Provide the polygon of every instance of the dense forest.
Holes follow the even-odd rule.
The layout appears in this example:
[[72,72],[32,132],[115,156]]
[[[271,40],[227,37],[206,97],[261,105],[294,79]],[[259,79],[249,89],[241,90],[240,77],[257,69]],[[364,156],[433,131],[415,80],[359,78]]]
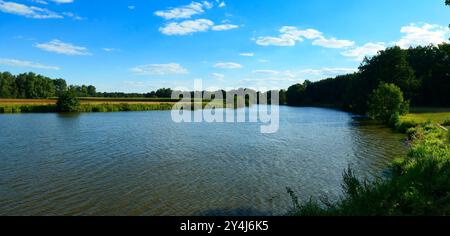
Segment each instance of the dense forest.
[[364,114],[368,112],[368,103],[369,97],[374,90],[381,82],[394,84],[400,88],[404,94],[406,100],[410,101],[411,105],[416,106],[427,106],[446,107],[450,106],[450,44],[442,44],[437,46],[416,47],[407,49],[402,49],[399,47],[392,47],[380,52],[375,56],[371,58],[366,58],[360,66],[359,71],[353,74],[343,75],[315,82],[306,81],[302,84],[297,84],[290,87],[286,93],[288,105],[299,106],[331,106],[340,108],[352,112]]

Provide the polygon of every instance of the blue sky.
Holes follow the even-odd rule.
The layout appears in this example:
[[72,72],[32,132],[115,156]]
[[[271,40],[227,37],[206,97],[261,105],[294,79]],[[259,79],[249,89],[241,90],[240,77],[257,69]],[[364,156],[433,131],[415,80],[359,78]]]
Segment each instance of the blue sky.
[[442,43],[449,39],[450,8],[444,6],[444,0],[344,0],[340,1],[322,0],[211,0],[207,1],[163,0],[123,0],[119,1],[93,0],[0,0],[0,70],[16,73],[31,71],[55,78],[64,78],[71,84],[93,84],[101,91],[145,92],[162,87],[180,87],[193,88],[194,79],[202,79],[204,88],[222,88],[251,87],[257,89],[285,88],[306,79],[315,80],[354,71],[364,56],[374,55],[377,51],[393,45],[404,47]]

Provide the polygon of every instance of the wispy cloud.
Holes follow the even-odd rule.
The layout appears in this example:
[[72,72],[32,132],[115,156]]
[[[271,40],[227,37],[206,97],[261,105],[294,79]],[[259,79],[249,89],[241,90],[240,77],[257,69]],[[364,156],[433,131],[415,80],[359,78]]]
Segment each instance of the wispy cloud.
[[67,3],[72,3],[75,1],[73,0],[49,0],[53,2],[62,4]]
[[256,43],[261,46],[295,46],[297,42],[303,42],[305,39],[312,40],[312,44],[328,48],[343,48],[353,46],[355,42],[348,40],[342,40],[334,38],[333,37],[329,38],[325,37],[323,33],[319,31],[314,29],[310,29],[302,30],[292,26],[283,26],[279,31],[280,34],[277,36],[264,36],[256,38]]
[[260,80],[258,81],[266,80],[275,81],[273,80],[284,81],[299,81],[307,79],[321,79],[329,77],[333,77],[339,75],[352,73],[358,70],[355,68],[321,68],[319,69],[314,69],[292,70],[279,70],[267,69],[253,70],[252,74],[256,76],[249,79]]
[[61,54],[73,56],[83,56],[92,55],[87,49],[87,48],[81,46],[77,46],[69,43],[65,43],[57,39],[55,39],[51,41],[46,43],[41,43],[35,44],[35,48],[36,47],[45,51]]
[[0,64],[3,65],[15,67],[22,67],[40,69],[57,70],[61,69],[59,67],[55,66],[44,65],[44,64],[34,62],[22,60],[12,59],[0,58]]
[[179,23],[175,22],[170,23],[159,29],[161,33],[162,33],[166,35],[188,35],[197,32],[203,32],[208,31],[210,27],[214,25],[215,24],[211,21],[207,19],[198,19],[196,20],[190,20],[184,21]]
[[166,64],[151,64],[138,66],[131,69],[132,72],[136,74],[143,75],[158,75],[183,74],[187,74],[188,70],[181,66],[180,64],[176,63],[170,63]]
[[119,52],[120,50],[121,49],[113,48],[102,48],[103,51],[108,52]]
[[188,20],[180,22],[172,22],[167,24],[163,27],[159,28],[159,31],[164,34],[170,36],[177,35],[179,36],[190,35],[197,32],[205,32],[211,29],[215,31],[222,31],[234,29],[239,28],[239,26],[235,25],[228,24],[224,25],[215,25],[213,21],[206,19],[197,19],[195,20]]
[[233,62],[219,62],[214,65],[215,68],[226,69],[239,69],[244,67],[240,64]]
[[63,16],[57,13],[56,13],[44,8],[35,7],[33,6],[29,6],[22,4],[14,2],[9,2],[1,0],[0,1],[0,11],[1,11],[5,13],[13,14],[35,19],[54,19],[63,18]]
[[154,14],[167,20],[176,19],[183,19],[190,18],[194,15],[196,15],[201,14],[205,12],[205,9],[209,9],[212,8],[212,3],[210,3],[206,1],[202,2],[193,2],[188,5],[172,8],[167,10],[163,10],[157,11]]
[[79,16],[74,13],[70,12],[64,12],[61,14],[67,17],[71,18],[75,20],[83,20],[84,18]]
[[253,57],[254,55],[254,53],[248,52],[243,52],[245,53],[241,53],[238,55],[245,57]]
[[223,24],[221,25],[216,25],[212,27],[212,30],[217,31],[224,31],[234,29],[240,28],[239,27],[238,25],[228,24]]
[[385,43],[381,42],[377,42],[379,43],[368,43],[362,46],[357,47],[343,52],[341,53],[343,56],[352,58],[357,61],[361,61],[366,57],[374,56],[375,55],[380,51],[386,49]]

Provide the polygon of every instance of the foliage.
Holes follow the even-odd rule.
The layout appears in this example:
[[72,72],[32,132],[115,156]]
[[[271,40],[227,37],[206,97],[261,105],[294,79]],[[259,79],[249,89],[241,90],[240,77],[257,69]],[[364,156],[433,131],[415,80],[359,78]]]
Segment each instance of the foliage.
[[289,88],[287,94],[288,105],[299,106],[322,105],[329,105],[359,114],[366,114],[369,109],[368,105],[369,97],[373,90],[382,82],[394,84],[403,91],[405,100],[411,101],[411,106],[425,106],[450,107],[450,96],[448,96],[450,89],[450,44],[445,43],[437,46],[428,46],[424,47],[420,46],[414,48],[404,49],[397,47],[392,47],[380,52],[375,56],[371,58],[367,58],[361,65],[358,72],[351,74],[331,78],[316,82],[294,85]]
[[56,104],[56,108],[58,112],[77,112],[79,111],[80,103],[79,99],[76,96],[74,92],[70,91],[66,92],[65,92],[59,96],[58,100]]
[[344,194],[340,200],[332,204],[321,204],[316,201],[311,201],[304,204],[295,204],[291,214],[305,216],[329,215],[350,216],[389,216],[428,215],[441,216],[450,214],[450,148],[448,132],[431,124],[425,124],[409,130],[412,146],[407,158],[395,160],[391,169],[392,174],[386,178],[373,181],[362,180],[355,175],[351,169],[345,172],[343,179]]
[[400,119],[400,115],[402,115],[408,112],[408,104],[404,100],[402,91],[396,85],[392,84],[381,83],[378,88],[374,90],[369,99],[369,116],[374,119],[380,120],[386,123],[395,125]]
[[448,119],[447,119],[441,124],[444,126],[450,126],[450,118]]
[[65,92],[69,90],[79,96],[96,96],[96,90],[94,86],[69,86],[68,88],[66,81],[62,79],[56,79],[54,80],[44,76],[33,73],[25,73],[17,75],[13,75],[8,72],[0,73],[0,98],[12,98],[27,99],[48,98],[62,95]]

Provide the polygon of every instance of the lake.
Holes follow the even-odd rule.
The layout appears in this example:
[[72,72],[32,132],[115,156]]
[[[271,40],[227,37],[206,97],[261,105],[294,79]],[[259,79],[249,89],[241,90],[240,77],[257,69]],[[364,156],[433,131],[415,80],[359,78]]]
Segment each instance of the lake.
[[115,113],[87,113],[76,115],[46,114],[26,114],[0,115],[0,215],[219,215],[278,215],[286,213],[292,204],[285,187],[294,189],[302,201],[327,195],[330,200],[336,200],[342,193],[341,185],[343,171],[350,166],[362,176],[373,177],[382,176],[389,164],[394,158],[404,155],[407,149],[403,141],[404,137],[378,125],[371,125],[360,122],[351,114],[335,110],[318,108],[298,108],[282,106],[280,110],[280,130],[274,134],[261,134],[259,123],[172,123],[170,111]]

